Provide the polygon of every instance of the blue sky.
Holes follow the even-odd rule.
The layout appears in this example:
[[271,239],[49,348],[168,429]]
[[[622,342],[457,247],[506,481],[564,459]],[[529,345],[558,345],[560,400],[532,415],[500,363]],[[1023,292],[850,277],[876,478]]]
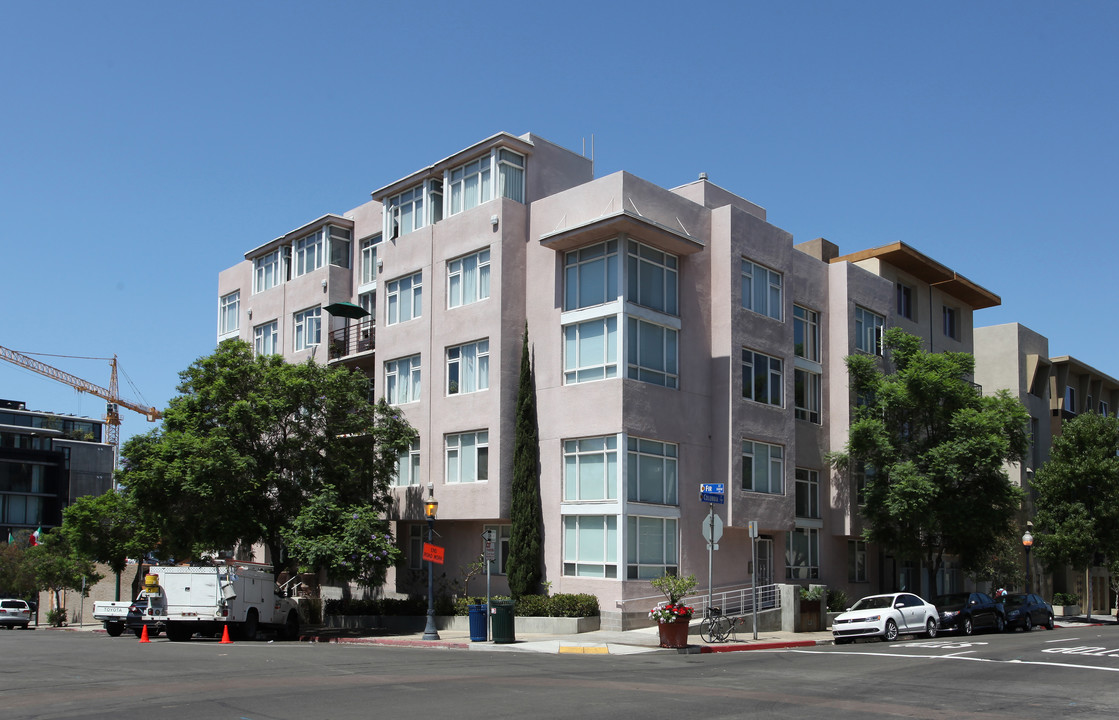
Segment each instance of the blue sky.
[[[217,275],[251,249],[327,212],[343,212],[368,200],[371,191],[498,131],[531,132],[578,151],[594,137],[597,176],[623,169],[668,188],[696,179],[698,173],[768,209],[769,220],[802,241],[825,236],[847,253],[902,240],[1001,296],[1004,305],[977,313],[977,325],[1018,321],[1049,337],[1051,354],[1073,356],[1119,377],[1113,298],[1117,250],[1112,211],[1119,196],[1119,2],[565,2],[385,3],[363,2],[8,2],[0,3],[0,202],[2,345],[19,351],[89,357],[120,356],[123,394],[162,407],[175,393],[179,372],[216,345]],[[98,416],[105,403],[8,363],[0,363],[0,397],[25,400],[30,408]],[[110,381],[106,360],[41,359],[103,386]],[[125,412],[122,439],[150,428],[141,416]]]

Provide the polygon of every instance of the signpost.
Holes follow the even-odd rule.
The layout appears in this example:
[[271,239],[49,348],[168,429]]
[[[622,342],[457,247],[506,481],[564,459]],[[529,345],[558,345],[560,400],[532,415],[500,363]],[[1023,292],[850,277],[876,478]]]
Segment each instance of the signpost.
[[718,542],[722,535],[723,529],[723,523],[714,510],[714,504],[725,504],[725,485],[721,483],[708,483],[700,485],[700,500],[709,504],[709,513],[702,525],[702,533],[707,541],[709,560],[708,564],[709,576],[707,607],[709,612],[713,602],[713,552],[718,549]]
[[490,614],[491,592],[491,565],[496,559],[496,532],[492,529],[487,529],[481,534],[484,541],[484,556],[486,563],[486,639],[489,640],[490,636]]
[[748,521],[748,528],[749,536],[751,539],[751,571],[752,581],[751,585],[752,597],[752,613],[753,639],[757,641],[758,637],[757,622],[757,563],[756,540],[759,536],[757,521]]

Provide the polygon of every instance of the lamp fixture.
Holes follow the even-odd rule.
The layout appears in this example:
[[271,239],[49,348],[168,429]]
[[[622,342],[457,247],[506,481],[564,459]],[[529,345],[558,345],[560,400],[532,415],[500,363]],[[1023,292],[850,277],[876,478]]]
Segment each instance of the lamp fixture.
[[429,519],[434,519],[436,516],[439,503],[433,497],[424,502],[424,509],[425,517]]

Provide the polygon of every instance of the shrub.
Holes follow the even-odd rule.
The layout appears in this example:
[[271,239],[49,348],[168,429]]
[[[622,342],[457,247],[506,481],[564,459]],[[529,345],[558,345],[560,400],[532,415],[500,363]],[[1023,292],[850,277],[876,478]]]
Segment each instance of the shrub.
[[1058,606],[1079,605],[1080,601],[1080,595],[1073,593],[1064,593],[1058,592],[1053,595],[1052,604]]
[[598,600],[595,595],[583,593],[584,594],[557,594],[550,597],[550,610],[549,615],[553,617],[593,617],[599,615],[599,607]]
[[46,620],[48,624],[54,627],[61,627],[65,621],[65,610],[56,608],[48,611],[46,615]]
[[519,596],[516,601],[514,612],[516,616],[527,617],[531,616],[535,617],[548,616],[552,616],[551,600],[548,596],[535,594],[527,594]]
[[[514,615],[522,617],[582,617],[597,616],[599,612],[597,596],[587,594],[558,594],[553,596],[537,595],[525,595],[515,601]],[[454,615],[468,616],[468,606],[485,604],[485,597],[471,596],[456,599]],[[509,596],[491,596],[491,600],[510,600]]]
[[800,599],[808,601],[818,601],[824,599],[826,588],[822,586],[816,586],[810,589],[804,587],[800,588]]
[[849,606],[849,599],[847,595],[843,590],[837,589],[829,589],[827,595],[827,612],[844,612]]

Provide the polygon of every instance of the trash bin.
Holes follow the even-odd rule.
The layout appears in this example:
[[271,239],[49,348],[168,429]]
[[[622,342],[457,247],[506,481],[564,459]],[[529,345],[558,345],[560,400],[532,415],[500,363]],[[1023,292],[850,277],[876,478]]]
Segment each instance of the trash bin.
[[495,644],[515,642],[514,601],[510,600],[492,600],[490,608],[492,639]]
[[484,604],[472,604],[468,605],[469,617],[469,625],[470,639],[472,642],[487,641],[487,606]]

